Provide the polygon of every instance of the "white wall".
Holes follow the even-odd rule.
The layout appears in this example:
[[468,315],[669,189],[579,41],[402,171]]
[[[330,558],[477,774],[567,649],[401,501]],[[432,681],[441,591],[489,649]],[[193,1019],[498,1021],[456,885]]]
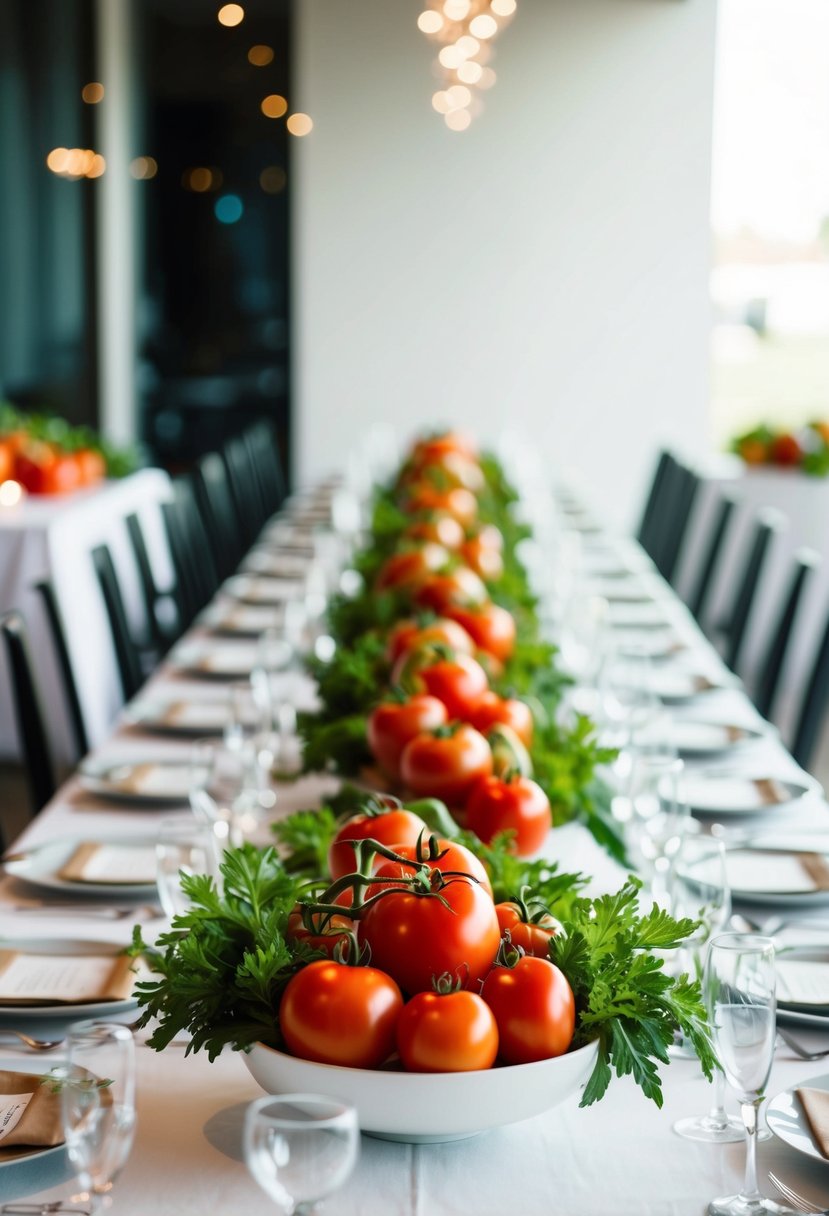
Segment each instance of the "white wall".
[[496,44],[497,86],[487,95],[485,111],[464,134],[451,133],[431,108],[433,49],[415,27],[418,0],[302,0],[298,13],[295,105],[314,116],[314,132],[294,145],[296,466],[305,479],[340,465],[357,432],[378,421],[427,424],[450,419],[491,438],[505,423],[530,429],[556,466],[583,469],[598,505],[610,513],[637,505],[657,441],[666,436],[688,451],[703,449],[707,432],[709,207],[712,93],[716,0],[519,0],[517,16]]

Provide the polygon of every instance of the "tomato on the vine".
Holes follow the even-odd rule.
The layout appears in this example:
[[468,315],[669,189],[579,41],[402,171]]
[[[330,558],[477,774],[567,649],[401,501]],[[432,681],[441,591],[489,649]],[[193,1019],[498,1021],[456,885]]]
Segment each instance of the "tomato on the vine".
[[403,687],[414,686],[427,692],[445,705],[450,717],[465,720],[488,687],[488,679],[482,666],[470,655],[451,651],[441,646],[428,645],[423,648],[407,652],[399,659],[392,673],[392,683]]
[[[508,660],[514,652],[516,640],[516,624],[513,615],[506,609],[490,601],[471,608],[457,604],[451,604],[446,607],[446,614],[459,623],[468,633],[478,647],[504,662]],[[433,580],[427,580],[422,584],[421,591],[424,595],[433,584]]]
[[474,440],[469,436],[457,431],[445,431],[419,440],[413,447],[411,458],[414,463],[422,465],[439,464],[442,458],[448,453],[459,453],[471,460],[477,460],[477,449]]
[[451,556],[443,546],[431,543],[426,543],[418,547],[402,551],[389,557],[380,568],[375,581],[375,587],[377,591],[416,587],[445,567]]
[[318,950],[332,958],[337,946],[355,932],[355,922],[346,915],[334,915],[327,917],[320,914],[312,914],[307,926],[301,908],[297,906],[289,915],[284,935],[288,941],[305,945],[311,949]]
[[442,701],[428,694],[416,694],[403,701],[383,701],[369,715],[366,730],[369,747],[375,759],[386,774],[397,781],[400,777],[400,758],[407,743],[419,734],[445,724],[448,720],[447,708]]
[[387,645],[390,662],[395,663],[403,654],[430,644],[444,645],[456,652],[472,655],[475,650],[475,644],[465,629],[454,620],[439,617],[426,624],[421,624],[411,619],[405,619],[394,626],[390,632]]
[[488,545],[478,536],[466,540],[460,550],[462,558],[471,569],[487,582],[493,582],[498,580],[502,577],[504,568],[503,559],[499,550],[492,546]]
[[434,513],[430,516],[416,521],[410,524],[405,528],[404,535],[414,540],[427,541],[439,544],[445,548],[454,551],[460,549],[465,539],[465,534],[462,526],[453,516],[446,514]]
[[480,994],[493,1011],[499,1032],[499,1056],[506,1064],[524,1064],[564,1054],[571,1044],[575,1027],[575,1002],[572,990],[564,974],[550,960],[528,956],[521,957],[513,966],[495,964],[484,981]]
[[547,959],[550,939],[562,930],[561,923],[543,908],[534,909],[517,900],[511,900],[495,904],[496,911],[502,935],[508,933],[511,945],[520,948],[527,955]]
[[470,526],[477,518],[478,506],[476,497],[470,490],[460,487],[444,489],[438,487],[426,480],[422,480],[408,486],[402,509],[409,514],[431,513],[435,512],[451,515],[464,527]]
[[534,721],[531,709],[525,702],[515,698],[504,698],[491,690],[486,690],[473,707],[469,717],[470,722],[483,734],[487,734],[492,727],[498,725],[505,725],[511,728],[526,747],[531,747],[534,733]]
[[456,615],[449,609],[458,608],[476,608],[487,602],[487,590],[479,575],[467,567],[460,566],[444,574],[435,573],[427,576],[417,587],[414,598],[419,605],[444,615]]
[[[425,837],[415,846],[401,844],[393,846],[393,851],[408,861],[428,864],[433,869],[438,869],[443,873],[462,873],[477,881],[483,890],[492,898],[493,894],[490,879],[485,867],[478,857],[464,845],[438,837],[432,837],[428,843]],[[385,860],[383,864],[385,876],[392,876],[395,866],[402,877],[413,873],[411,867]],[[440,855],[432,857],[429,848],[432,839]]]
[[428,835],[427,825],[420,817],[402,807],[393,807],[375,814],[359,814],[350,818],[339,828],[328,850],[328,869],[333,880],[354,872],[356,867],[356,855],[352,842],[372,839],[390,847],[399,844],[416,845],[422,833]]
[[352,966],[329,960],[319,960],[308,965],[292,977],[285,989],[279,1008],[279,1024],[288,1050],[297,1057],[322,1063],[361,1068],[377,1068],[388,1058],[395,1046],[397,1021],[403,1006],[403,998],[398,986],[388,973],[373,966]]
[[385,862],[378,867],[368,897],[386,891],[367,907],[359,922],[358,933],[361,942],[370,946],[372,964],[386,972],[410,995],[431,989],[432,977],[447,972],[472,987],[488,973],[499,947],[500,931],[492,899],[478,883],[464,877],[444,878],[439,869],[428,869],[418,889],[387,889],[379,879],[399,877],[399,863]]
[[498,1051],[498,1029],[493,1013],[479,995],[469,991],[453,989],[445,992],[437,991],[417,993],[404,1007],[397,1024],[397,1046],[403,1065],[410,1072],[455,1072],[488,1069],[495,1063]]
[[447,726],[418,736],[406,745],[401,758],[401,774],[404,784],[418,795],[436,797],[451,805],[463,804],[474,784],[492,772],[492,755],[486,739],[470,725],[462,723]]
[[495,776],[487,777],[475,785],[466,804],[466,826],[487,844],[499,833],[509,831],[514,833],[513,850],[520,857],[530,856],[541,848],[552,825],[550,800],[538,784],[526,777],[515,775],[503,779]]

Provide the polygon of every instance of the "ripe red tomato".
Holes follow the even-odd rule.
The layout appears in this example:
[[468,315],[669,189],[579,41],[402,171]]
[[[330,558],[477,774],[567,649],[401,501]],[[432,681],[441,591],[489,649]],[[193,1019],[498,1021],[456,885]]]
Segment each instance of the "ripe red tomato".
[[388,641],[389,662],[395,663],[401,655],[430,644],[437,644],[447,646],[455,652],[474,655],[475,645],[468,633],[460,624],[448,618],[438,618],[425,625],[420,625],[414,620],[408,619],[400,622],[391,630]]
[[428,465],[438,463],[446,453],[458,453],[470,459],[475,460],[477,456],[477,449],[474,440],[461,432],[453,431],[448,431],[441,434],[437,434],[421,440],[416,443],[412,452],[412,460],[416,463]]
[[461,557],[471,569],[487,582],[495,582],[502,577],[504,568],[502,556],[499,550],[487,544],[478,536],[465,541],[461,548]]
[[349,842],[372,839],[390,847],[399,844],[415,845],[423,832],[428,838],[428,827],[421,818],[401,807],[392,809],[375,815],[361,814],[352,817],[339,828],[328,851],[328,866],[332,881],[355,871],[355,850]]
[[451,515],[435,513],[432,517],[417,521],[408,525],[405,530],[404,535],[416,540],[433,542],[453,551],[459,549],[464,541],[465,534],[462,525]]
[[384,772],[396,781],[400,779],[400,759],[405,745],[420,733],[434,729],[448,722],[447,709],[442,701],[432,695],[416,694],[402,702],[381,702],[370,715],[367,722],[367,739],[372,754]]
[[[446,610],[446,614],[459,623],[469,634],[479,648],[491,654],[502,661],[508,660],[514,652],[516,639],[516,626],[514,617],[508,610],[491,602],[470,609],[457,605],[449,605]],[[426,592],[431,583],[424,583],[422,590]]]
[[492,755],[486,739],[467,723],[418,736],[406,745],[401,760],[401,774],[404,784],[418,795],[438,798],[450,805],[463,804],[474,784],[492,772]]
[[284,935],[288,941],[306,944],[310,949],[319,950],[332,959],[335,947],[351,933],[355,932],[355,923],[347,915],[333,915],[327,921],[319,914],[313,920],[312,927],[308,928],[304,923],[301,909],[296,906],[289,915]]
[[409,514],[431,513],[436,512],[449,515],[464,527],[472,526],[477,516],[478,504],[474,494],[468,489],[461,487],[442,489],[423,479],[408,486],[402,506],[404,511]]
[[392,675],[393,684],[412,680],[445,705],[450,717],[465,720],[473,707],[488,688],[488,679],[481,665],[469,655],[461,653],[450,657],[443,657],[440,650],[427,646],[421,651],[402,656]]
[[492,1067],[498,1054],[498,1031],[494,1016],[480,996],[468,991],[455,991],[444,994],[436,992],[422,992],[414,996],[404,1007],[397,1024],[397,1046],[404,1068],[416,1072],[450,1072],[480,1070]]
[[83,486],[91,486],[103,480],[106,474],[106,465],[102,453],[92,448],[83,448],[74,453],[79,470],[80,482]]
[[[478,881],[479,885],[492,899],[493,893],[489,877],[483,863],[466,846],[441,838],[436,838],[436,843],[441,855],[435,859],[428,856],[428,842],[424,839],[418,846],[402,845],[393,846],[394,851],[402,857],[414,862],[422,862],[429,865],[431,869],[438,869],[445,874],[449,872],[461,872]],[[412,874],[411,868],[397,863],[383,861],[386,876],[397,876],[392,872],[396,870],[402,877]]]
[[549,800],[541,787],[527,777],[516,775],[508,779],[492,776],[481,780],[472,790],[466,805],[466,826],[487,844],[500,832],[514,831],[513,848],[518,857],[526,857],[536,853],[542,846],[552,826],[552,814]]
[[522,949],[526,955],[547,959],[550,939],[562,930],[562,926],[554,917],[542,910],[536,913],[512,901],[506,901],[495,905],[498,919],[502,934],[509,932],[511,944]]
[[279,1008],[280,1028],[289,1051],[297,1057],[323,1063],[361,1068],[378,1068],[394,1050],[397,1020],[404,1005],[398,986],[388,974],[374,967],[348,966],[327,959],[311,963],[295,975],[286,986]]
[[406,550],[389,557],[378,572],[375,584],[376,591],[417,587],[434,573],[440,570],[447,564],[450,556],[447,550],[439,545],[427,543],[415,549]]
[[5,439],[0,442],[0,483],[12,477],[14,462],[14,457],[12,445]]
[[[431,869],[431,892],[396,889],[389,891],[366,910],[358,924],[359,942],[369,944],[373,965],[388,973],[408,995],[431,990],[433,978],[447,973],[472,987],[488,973],[499,947],[500,932],[493,902],[478,883],[462,878],[444,880],[439,870]],[[376,878],[400,876],[397,863],[384,862],[376,871]],[[369,896],[376,890],[370,886]]]
[[799,464],[802,458],[802,450],[798,441],[791,433],[783,433],[776,436],[772,442],[771,449],[771,456],[773,463],[784,466],[794,466]]
[[469,717],[470,723],[483,734],[487,734],[492,727],[498,725],[505,725],[511,728],[527,748],[532,746],[534,723],[532,712],[526,703],[516,698],[503,698],[491,690],[487,690],[473,707]]
[[486,977],[481,992],[482,997],[491,1008],[498,1026],[500,1058],[507,1064],[523,1064],[558,1056],[566,1052],[572,1041],[575,1025],[575,1000],[568,981],[560,969],[546,959],[524,956],[512,967],[495,965]]
[[434,574],[427,577],[418,587],[414,598],[421,607],[428,608],[439,614],[455,616],[449,610],[455,608],[476,608],[484,604],[487,599],[486,587],[479,576],[467,567],[461,566],[445,574]]

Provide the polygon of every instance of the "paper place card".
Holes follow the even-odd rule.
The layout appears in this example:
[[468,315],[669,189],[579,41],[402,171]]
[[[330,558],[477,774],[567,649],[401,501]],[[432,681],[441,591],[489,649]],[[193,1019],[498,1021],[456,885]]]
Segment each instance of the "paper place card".
[[792,1005],[829,1006],[829,962],[791,959],[784,956],[776,959],[777,991],[777,998],[779,1002]]
[[156,871],[155,846],[148,845],[108,844],[85,842],[77,848],[57,875],[66,881],[93,884],[149,885],[155,883]]
[[0,1095],[0,1144],[7,1139],[17,1126],[31,1101],[35,1092],[11,1095]]
[[215,627],[241,633],[258,634],[269,628],[278,627],[282,622],[282,612],[273,608],[239,608],[230,610],[216,619]]
[[190,767],[186,765],[162,765],[146,763],[134,767],[126,778],[119,783],[120,789],[141,795],[174,798],[186,798],[189,794],[191,775]]
[[681,784],[681,797],[693,808],[704,811],[750,811],[784,803],[791,799],[785,785],[773,779],[703,778],[698,779],[686,778]]
[[125,956],[67,955],[29,954],[12,950],[0,950],[0,1005],[31,1005],[80,1004],[97,1001],[124,1001],[131,995],[135,978],[132,960]]
[[258,604],[279,604],[287,600],[293,599],[302,595],[304,591],[304,583],[297,579],[292,580],[281,578],[262,577],[254,579],[247,579],[234,586],[234,593],[245,599]]
[[257,656],[255,648],[249,645],[231,645],[209,650],[205,650],[196,661],[194,665],[206,671],[217,674],[233,674],[251,671],[255,665]]

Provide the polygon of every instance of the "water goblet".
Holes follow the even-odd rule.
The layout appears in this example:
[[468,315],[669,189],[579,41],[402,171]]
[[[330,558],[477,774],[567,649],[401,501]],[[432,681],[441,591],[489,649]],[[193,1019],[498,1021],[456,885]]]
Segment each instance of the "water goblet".
[[218,842],[212,825],[192,818],[188,822],[177,819],[163,820],[159,826],[156,844],[156,879],[160,903],[169,920],[188,911],[190,901],[182,889],[181,876],[198,874],[209,875],[218,881]]
[[688,805],[681,797],[679,783],[683,769],[683,762],[668,751],[652,752],[643,749],[634,755],[630,777],[630,819],[628,823],[628,834],[631,850],[648,877],[653,898],[670,911],[672,869],[689,824],[690,812]]
[[310,1216],[318,1203],[340,1188],[353,1171],[359,1151],[359,1130],[355,1109],[335,1099],[313,1094],[289,1094],[278,1096],[266,1096],[252,1103],[246,1111],[243,1136],[245,1161],[254,1179],[285,1216]]
[[197,819],[210,825],[220,848],[243,844],[246,829],[254,827],[261,814],[275,805],[275,796],[268,786],[258,747],[252,739],[244,740],[229,749],[211,739],[197,741],[192,748],[189,797],[192,810]]
[[92,1212],[98,1212],[127,1160],[132,1146],[136,1121],[135,1100],[135,1049],[132,1033],[126,1025],[89,1021],[71,1025],[67,1039],[67,1062],[59,1077],[63,1126],[68,1157],[82,1187],[88,1193]]
[[757,1186],[756,1148],[759,1111],[772,1065],[776,1033],[776,998],[774,946],[770,938],[752,934],[724,934],[710,942],[707,958],[705,987],[715,1046],[727,1080],[738,1095],[746,1136],[746,1163],[744,1183],[739,1194],[714,1199],[708,1207],[709,1216],[762,1216],[766,1213],[789,1214],[791,1209],[763,1196]]

